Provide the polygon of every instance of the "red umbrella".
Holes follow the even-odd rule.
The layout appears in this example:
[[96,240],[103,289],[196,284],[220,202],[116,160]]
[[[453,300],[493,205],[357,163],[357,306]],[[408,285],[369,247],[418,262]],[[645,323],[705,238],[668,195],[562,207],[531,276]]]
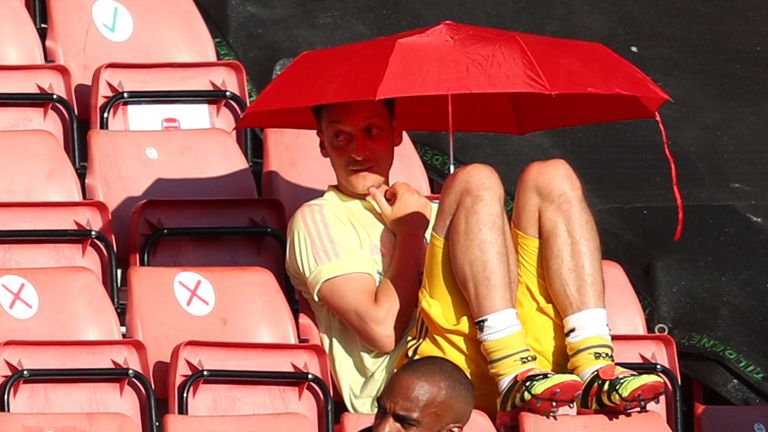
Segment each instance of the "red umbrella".
[[[549,37],[456,23],[446,21],[438,25],[366,41],[303,53],[267,86],[246,111],[237,127],[267,127],[315,129],[316,123],[310,107],[317,105],[360,100],[397,99],[395,117],[403,130],[448,131],[452,142],[453,131],[523,134],[562,127],[635,119],[656,119],[665,134],[657,109],[670,97],[641,71],[600,43]],[[664,136],[666,153],[672,169],[674,194],[678,205],[678,225],[675,238],[679,238],[682,227],[682,203],[677,186],[674,163]]]

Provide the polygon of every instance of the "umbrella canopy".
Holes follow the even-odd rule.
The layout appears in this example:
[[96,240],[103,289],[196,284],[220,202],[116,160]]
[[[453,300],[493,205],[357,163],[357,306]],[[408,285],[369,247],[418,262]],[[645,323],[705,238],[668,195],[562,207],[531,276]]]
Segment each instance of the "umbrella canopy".
[[311,129],[317,128],[311,106],[365,100],[396,99],[395,118],[401,128],[410,131],[448,131],[451,140],[450,155],[453,162],[452,141],[454,131],[522,134],[570,126],[635,119],[656,119],[661,129],[673,178],[673,188],[678,208],[678,226],[674,238],[681,236],[683,214],[673,161],[657,109],[671,98],[641,71],[601,43],[542,36],[446,21],[434,26],[341,46],[304,52],[293,61],[268,85],[248,108],[238,124],[239,128],[257,127]]
[[279,127],[309,129],[317,127],[310,108],[314,105],[361,100],[396,98],[396,120],[404,130],[437,131],[496,132],[518,134],[570,126],[631,119],[654,118],[658,107],[670,97],[638,69],[603,45],[598,43],[556,38],[448,22],[435,26],[342,46],[305,52],[299,56],[267,86],[246,112],[239,127]]

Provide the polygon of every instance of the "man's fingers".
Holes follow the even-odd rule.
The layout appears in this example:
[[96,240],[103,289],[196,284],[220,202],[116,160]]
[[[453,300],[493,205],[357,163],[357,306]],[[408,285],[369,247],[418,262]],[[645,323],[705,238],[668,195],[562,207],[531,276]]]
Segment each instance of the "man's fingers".
[[365,198],[370,202],[371,198],[379,208],[382,213],[387,213],[391,212],[391,207],[384,195],[378,188],[370,187],[368,191],[369,195]]

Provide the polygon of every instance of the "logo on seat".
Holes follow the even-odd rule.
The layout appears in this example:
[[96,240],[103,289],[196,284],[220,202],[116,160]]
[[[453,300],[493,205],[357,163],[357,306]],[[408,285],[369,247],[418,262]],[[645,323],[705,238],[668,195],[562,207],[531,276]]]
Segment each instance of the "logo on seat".
[[39,299],[37,291],[31,283],[18,275],[9,275],[0,276],[0,304],[7,313],[15,318],[23,320],[30,318],[36,314],[39,304]]
[[215,304],[215,293],[212,284],[202,276],[194,272],[180,272],[175,276],[173,286],[175,297],[184,310],[193,315],[198,316],[205,316],[211,312]]
[[115,0],[96,0],[92,6],[92,19],[95,26],[101,34],[107,39],[113,42],[122,42],[131,37],[134,27],[134,22],[131,14],[127,8]]

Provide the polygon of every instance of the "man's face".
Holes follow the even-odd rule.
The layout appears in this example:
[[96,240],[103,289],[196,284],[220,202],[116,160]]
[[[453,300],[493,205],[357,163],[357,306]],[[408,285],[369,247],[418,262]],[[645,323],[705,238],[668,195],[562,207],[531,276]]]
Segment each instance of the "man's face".
[[402,142],[402,132],[395,127],[389,112],[382,102],[366,101],[329,105],[324,108],[321,123],[317,133],[320,140],[320,149],[323,156],[329,158],[336,176],[339,190],[346,195],[361,198],[366,196],[370,187],[378,187],[388,182],[389,171],[393,162],[394,148]]
[[432,385],[423,381],[419,381],[409,376],[395,374],[385,388],[378,400],[378,408],[372,428],[374,432],[418,431],[431,432],[437,432],[455,430],[461,430],[460,426],[447,424],[446,419],[453,416],[447,411],[452,407],[445,400],[447,396],[443,387],[439,385]]

